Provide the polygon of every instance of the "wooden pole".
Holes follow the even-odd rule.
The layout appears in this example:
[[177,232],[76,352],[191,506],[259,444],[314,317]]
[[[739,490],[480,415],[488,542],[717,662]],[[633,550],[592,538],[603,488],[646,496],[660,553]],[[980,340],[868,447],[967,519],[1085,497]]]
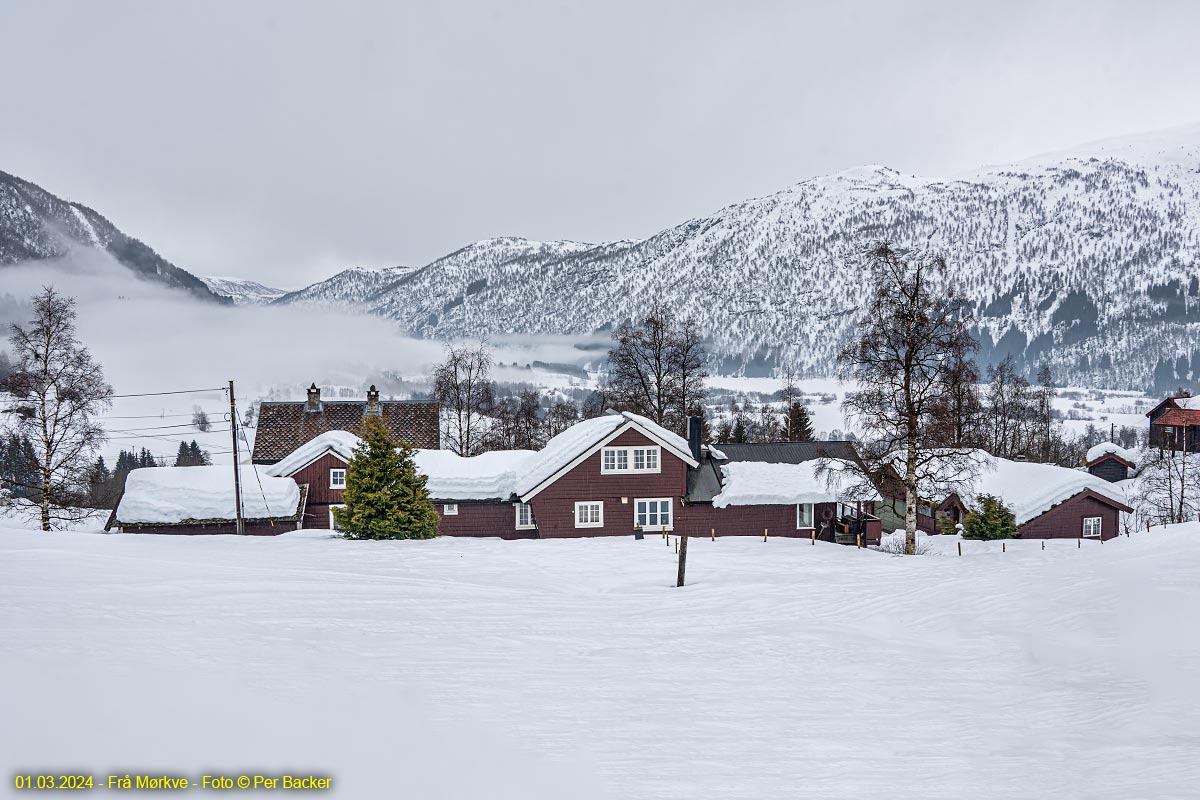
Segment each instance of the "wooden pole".
[[1044,552],[1045,548],[1045,540],[1042,540],[1041,544],[1041,548]]
[[958,557],[962,557],[962,544],[961,540],[957,542]]
[[815,528],[813,528],[811,534],[811,542],[813,546],[815,546],[816,536],[816,532]]
[[1002,541],[1002,553],[1006,552],[1006,542],[1004,541]]
[[678,547],[678,564],[677,587],[683,587],[685,583],[686,561],[688,536],[683,534]]
[[860,533],[858,534],[857,535],[857,548],[860,549],[862,548],[862,534]]
[[233,380],[229,380],[228,384],[230,429],[232,438],[232,452],[236,519],[235,530],[237,535],[245,535],[245,527],[241,497],[239,463],[237,421]]
[[768,533],[768,529],[764,528],[764,536],[763,541],[767,543]]
[[711,539],[714,543],[715,541],[715,528],[711,528]]
[[1079,538],[1077,540],[1077,548],[1081,548],[1081,544],[1082,540],[1083,539]]

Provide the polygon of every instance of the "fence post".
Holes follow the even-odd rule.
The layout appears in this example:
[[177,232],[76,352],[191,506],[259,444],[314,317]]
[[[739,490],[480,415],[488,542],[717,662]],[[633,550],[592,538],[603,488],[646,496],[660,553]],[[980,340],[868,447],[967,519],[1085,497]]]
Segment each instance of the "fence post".
[[862,549],[862,534],[860,533],[858,534],[857,535],[857,547],[858,549]]
[[962,557],[962,544],[961,540],[957,542],[958,557]]
[[763,541],[767,543],[768,533],[768,529],[764,527],[764,536]]
[[1045,551],[1045,540],[1043,539],[1041,543],[1041,550]]
[[714,543],[715,541],[715,528],[711,528],[711,539]]
[[812,531],[811,535],[812,545],[815,546],[816,536],[816,532],[815,527]]
[[1006,541],[1002,541],[1002,553],[1006,552]]
[[1077,549],[1080,548],[1081,548],[1081,544],[1082,540],[1081,538],[1077,538]]
[[678,555],[678,564],[677,587],[684,587],[685,580],[687,545],[688,538],[685,534],[677,549]]

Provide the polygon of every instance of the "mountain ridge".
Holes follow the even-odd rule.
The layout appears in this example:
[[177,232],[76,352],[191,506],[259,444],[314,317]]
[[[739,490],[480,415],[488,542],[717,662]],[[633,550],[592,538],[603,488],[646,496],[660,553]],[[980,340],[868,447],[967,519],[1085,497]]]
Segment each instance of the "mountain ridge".
[[30,261],[47,261],[66,258],[80,249],[91,249],[105,252],[139,278],[181,290],[204,300],[221,303],[231,301],[212,292],[200,278],[168,261],[143,242],[123,232],[106,218],[90,207],[78,202],[66,200],[25,179],[0,171],[0,267]]

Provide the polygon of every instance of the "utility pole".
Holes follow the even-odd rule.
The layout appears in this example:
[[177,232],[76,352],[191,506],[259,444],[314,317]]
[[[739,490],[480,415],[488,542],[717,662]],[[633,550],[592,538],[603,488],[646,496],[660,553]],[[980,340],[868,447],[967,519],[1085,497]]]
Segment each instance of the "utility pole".
[[234,390],[234,380],[229,380],[228,389],[230,407],[229,416],[232,445],[236,522],[236,534],[244,536],[245,530],[241,498],[238,443],[237,421]]

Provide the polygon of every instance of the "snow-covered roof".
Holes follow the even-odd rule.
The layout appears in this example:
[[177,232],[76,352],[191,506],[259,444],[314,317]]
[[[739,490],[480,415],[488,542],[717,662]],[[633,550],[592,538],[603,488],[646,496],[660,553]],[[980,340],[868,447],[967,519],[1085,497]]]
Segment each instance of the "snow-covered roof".
[[518,495],[527,495],[549,479],[626,426],[638,429],[647,436],[674,451],[677,456],[695,466],[687,441],[682,437],[658,425],[647,418],[630,412],[614,413],[579,422],[549,440],[544,448],[536,453],[524,466],[524,473],[518,481]]
[[[236,516],[233,474],[231,466],[197,466],[193,467],[148,467],[131,471],[126,478],[125,490],[114,516],[117,524],[168,524],[204,520],[234,520]],[[292,478],[264,475],[260,470],[256,479],[253,468],[245,466],[241,470],[243,515],[247,519],[288,518],[296,516],[301,490]]]
[[[767,504],[791,504],[832,502],[839,499],[845,476],[849,474],[848,463],[835,461],[828,475],[817,475],[819,461],[809,461],[795,464],[748,461],[729,462],[721,465],[722,491],[712,499],[714,508]],[[881,499],[877,496],[858,499]]]
[[1200,410],[1200,396],[1186,396],[1173,398],[1174,403],[1180,408],[1190,410]]
[[1114,455],[1123,460],[1131,464],[1136,464],[1138,456],[1136,452],[1122,447],[1112,442],[1103,442],[1094,446],[1087,451],[1085,458],[1086,463],[1090,464],[1107,455]]
[[979,451],[979,458],[984,467],[966,490],[959,495],[971,506],[980,494],[989,494],[1000,498],[1013,513],[1016,525],[1021,525],[1039,516],[1059,504],[1088,489],[1121,504],[1126,504],[1125,492],[1119,487],[1085,471],[1055,465],[1013,461],[995,457]]
[[463,457],[447,450],[418,450],[413,457],[419,471],[427,477],[427,489],[434,500],[465,500],[508,499],[515,493],[518,479],[525,465],[536,453],[528,450],[494,451],[471,457]]
[[327,452],[331,452],[348,462],[361,440],[357,435],[346,431],[335,430],[323,433],[305,443],[274,464],[261,468],[260,471],[272,476],[291,476]]

